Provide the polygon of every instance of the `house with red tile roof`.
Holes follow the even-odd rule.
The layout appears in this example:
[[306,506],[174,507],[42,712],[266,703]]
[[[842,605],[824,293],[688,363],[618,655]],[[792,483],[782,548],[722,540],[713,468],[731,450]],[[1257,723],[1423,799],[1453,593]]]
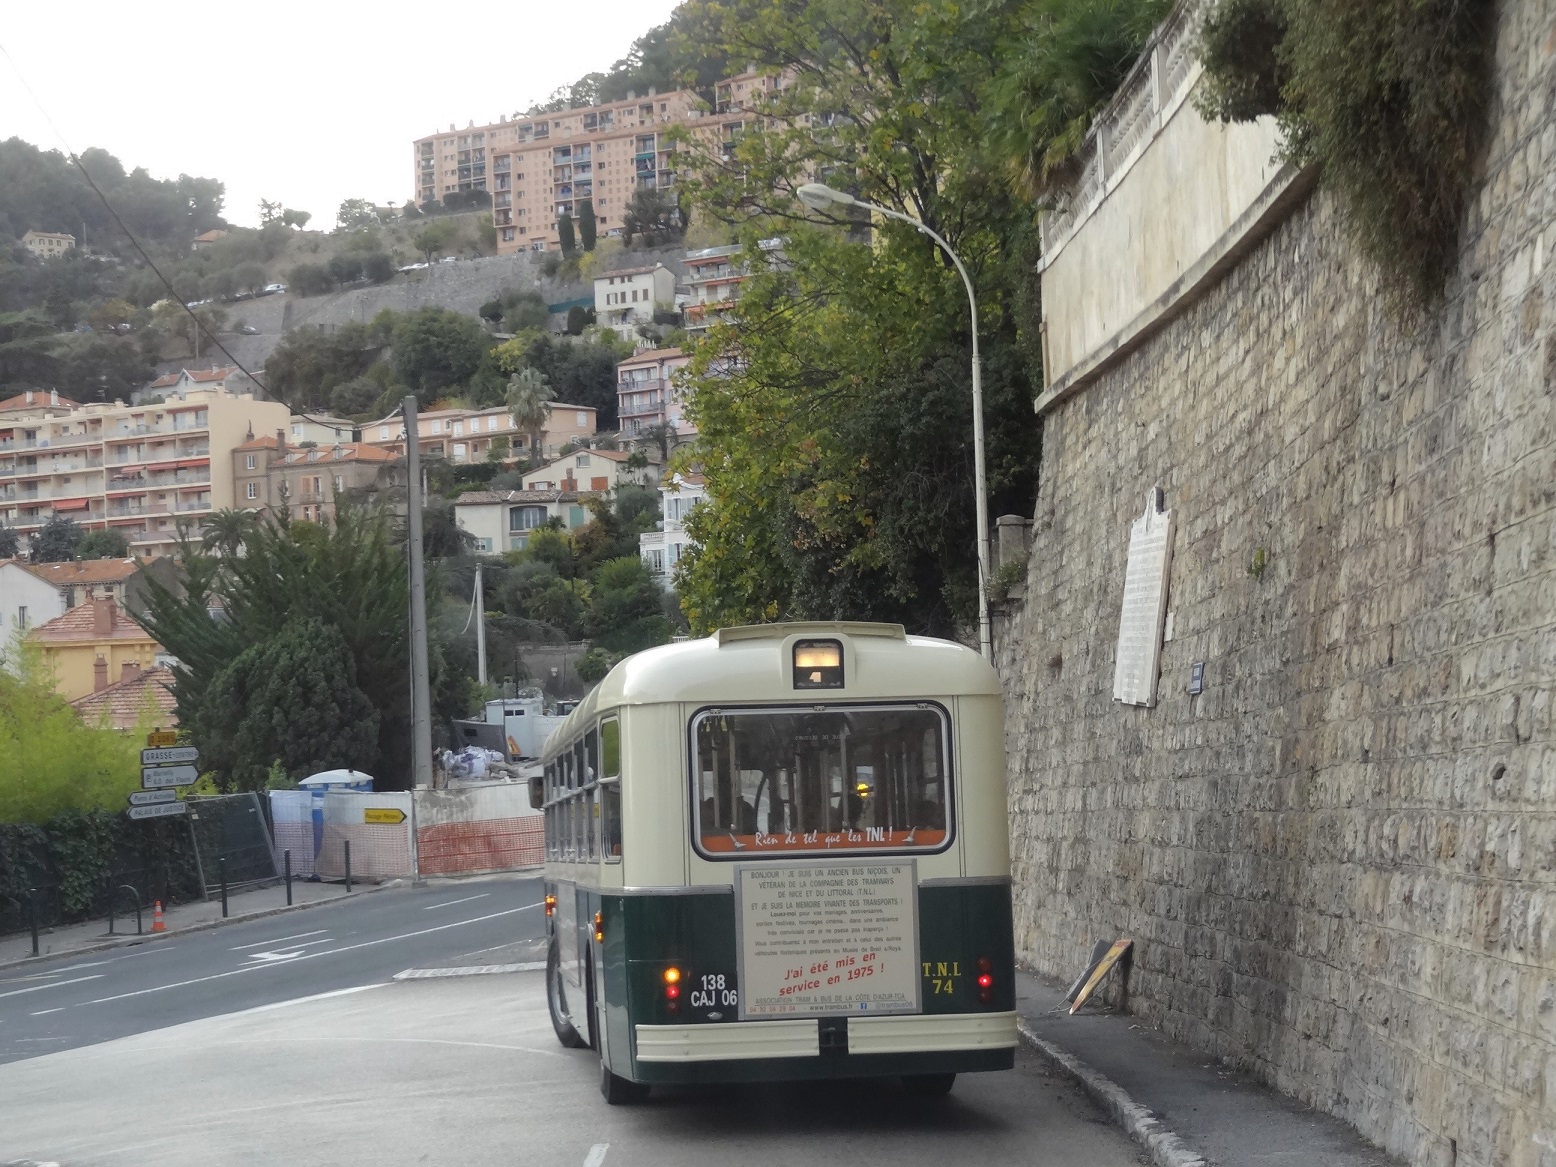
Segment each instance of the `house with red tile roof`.
[[160,665],[144,670],[126,662],[121,671],[121,677],[101,689],[70,702],[85,724],[95,726],[106,723],[116,730],[133,731],[144,725],[166,729],[177,728],[176,701],[172,689],[174,674],[168,665]]
[[143,670],[153,667],[162,647],[112,600],[91,599],[34,628],[27,638],[41,650],[45,666],[53,670],[57,692],[70,702],[107,687],[112,679],[124,677],[126,664]]
[[278,430],[275,436],[254,437],[233,449],[231,456],[236,507],[277,514],[284,510],[294,521],[333,522],[337,516],[337,503],[342,500],[361,502],[380,500],[391,506],[404,503],[404,458],[394,451],[363,442],[296,446],[288,442],[285,431]]

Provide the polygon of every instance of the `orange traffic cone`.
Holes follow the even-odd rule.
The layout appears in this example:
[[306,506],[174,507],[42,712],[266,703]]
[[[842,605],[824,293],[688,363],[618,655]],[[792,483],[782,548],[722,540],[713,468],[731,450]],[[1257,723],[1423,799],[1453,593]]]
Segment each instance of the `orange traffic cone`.
[[163,909],[160,900],[155,901],[153,920],[151,928],[151,933],[161,933],[166,931],[166,926],[164,920]]

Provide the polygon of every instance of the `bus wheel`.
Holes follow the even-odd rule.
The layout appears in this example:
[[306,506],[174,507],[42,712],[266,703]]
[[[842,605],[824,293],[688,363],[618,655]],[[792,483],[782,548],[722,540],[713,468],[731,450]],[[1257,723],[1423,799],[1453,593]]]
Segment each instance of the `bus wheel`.
[[602,1059],[601,1064],[601,1094],[609,1105],[620,1105],[637,1103],[646,1099],[650,1088],[645,1084],[633,1082],[611,1072]]
[[902,1080],[907,1093],[921,1097],[936,1097],[946,1095],[951,1091],[956,1077],[956,1073],[941,1073],[904,1076]]
[[554,941],[548,952],[546,975],[548,1008],[555,1033],[561,1045],[567,1048],[586,1048],[588,1044],[579,1034],[568,1016],[560,963],[559,949]]

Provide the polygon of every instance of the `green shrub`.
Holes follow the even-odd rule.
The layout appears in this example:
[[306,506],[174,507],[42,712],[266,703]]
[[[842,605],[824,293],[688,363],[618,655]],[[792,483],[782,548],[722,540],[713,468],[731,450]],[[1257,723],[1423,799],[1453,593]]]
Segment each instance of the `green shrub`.
[[1459,253],[1459,231],[1486,132],[1495,6],[1490,0],[1222,0],[1205,22],[1200,51],[1210,85],[1200,108],[1225,120],[1244,120],[1271,111],[1281,116],[1284,156],[1295,165],[1321,164],[1324,183],[1338,194],[1350,235],[1380,272],[1386,293],[1400,306],[1423,306],[1436,301]]

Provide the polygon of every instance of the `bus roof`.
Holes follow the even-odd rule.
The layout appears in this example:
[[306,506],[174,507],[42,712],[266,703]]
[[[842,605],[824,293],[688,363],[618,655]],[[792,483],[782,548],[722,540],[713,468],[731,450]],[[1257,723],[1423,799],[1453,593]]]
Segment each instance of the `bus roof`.
[[[780,623],[722,628],[709,637],[644,650],[620,661],[547,741],[545,754],[570,739],[600,711],[622,706],[670,703],[800,703],[982,695],[999,696],[1000,686],[997,672],[972,648],[942,639],[906,635],[901,625],[841,621]],[[850,643],[854,662],[841,690],[794,690],[782,643],[794,635],[838,638]]]

